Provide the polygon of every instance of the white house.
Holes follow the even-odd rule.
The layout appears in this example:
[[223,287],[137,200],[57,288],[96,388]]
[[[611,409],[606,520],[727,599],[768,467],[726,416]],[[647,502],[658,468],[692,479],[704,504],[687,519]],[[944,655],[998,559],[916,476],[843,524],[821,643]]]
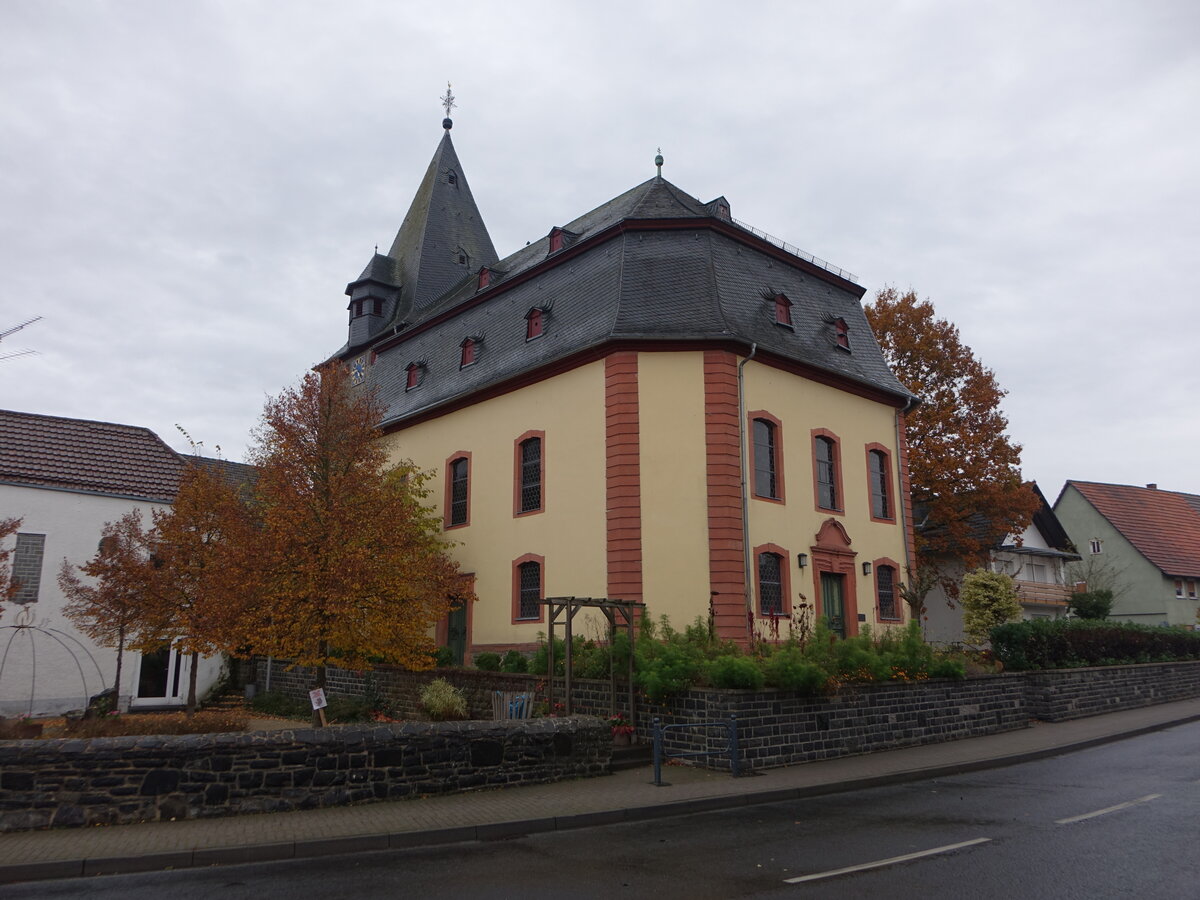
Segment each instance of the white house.
[[[0,519],[20,518],[18,533],[7,540],[14,577],[21,583],[16,600],[0,610],[0,715],[50,715],[83,708],[88,698],[112,686],[116,668],[116,650],[96,646],[63,616],[64,597],[56,579],[64,559],[78,566],[95,555],[103,526],[137,507],[149,523],[153,509],[168,507],[175,495],[184,460],[151,431],[140,427],[0,410]],[[186,701],[189,659],[170,648],[148,654],[126,653],[119,692],[121,708],[179,706]],[[200,661],[198,689],[202,695],[220,676],[221,659],[211,658]]]

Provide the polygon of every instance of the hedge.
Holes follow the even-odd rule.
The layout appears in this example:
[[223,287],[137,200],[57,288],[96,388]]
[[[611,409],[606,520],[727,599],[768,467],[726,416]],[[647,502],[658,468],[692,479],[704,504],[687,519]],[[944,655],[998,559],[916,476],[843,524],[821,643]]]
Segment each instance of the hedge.
[[1019,670],[1065,668],[1200,659],[1200,633],[1171,628],[1145,626],[1128,623],[1075,619],[1036,619],[1001,625],[991,630],[991,643],[994,654],[1008,669]]

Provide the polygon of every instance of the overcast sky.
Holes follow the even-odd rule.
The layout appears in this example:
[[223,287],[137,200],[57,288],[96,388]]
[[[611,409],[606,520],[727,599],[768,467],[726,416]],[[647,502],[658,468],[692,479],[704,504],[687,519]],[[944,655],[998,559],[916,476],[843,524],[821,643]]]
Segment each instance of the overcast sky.
[[889,284],[930,298],[1010,393],[1004,404],[1013,437],[1024,446],[1024,471],[1053,499],[1067,477],[1200,492],[1194,459],[1200,440],[1200,6],[1195,0],[1108,2],[544,2],[484,3],[0,0],[0,331],[38,314],[43,320],[0,342],[0,357],[30,347],[38,353],[0,361],[0,407],[148,426],[176,448],[188,449],[175,423],[230,459],[241,459],[264,402],[345,340],[345,290],[378,245],[389,246],[442,133],[439,96],[454,83],[454,144],[501,257],[653,175],[655,148],[662,147],[665,177],[702,200],[726,195],[735,217],[856,273],[869,294]]

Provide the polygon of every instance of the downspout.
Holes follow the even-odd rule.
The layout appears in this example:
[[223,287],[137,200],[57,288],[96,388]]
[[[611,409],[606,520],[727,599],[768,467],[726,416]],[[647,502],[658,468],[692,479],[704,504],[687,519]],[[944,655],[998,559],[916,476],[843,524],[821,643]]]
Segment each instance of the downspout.
[[751,344],[750,353],[738,364],[738,402],[739,406],[738,419],[740,470],[741,478],[742,526],[744,565],[744,597],[748,621],[753,608],[752,599],[752,572],[751,549],[749,534],[748,491],[748,473],[746,439],[746,415],[744,391],[744,366],[754,358],[757,348],[757,342]]
[[[897,493],[899,517],[905,552],[906,564],[910,576],[915,574],[915,561],[913,557],[913,549],[910,545],[910,537],[907,525],[907,519],[905,493],[903,489],[903,478],[897,465],[898,489]],[[903,408],[896,411],[894,418],[897,454],[903,449],[907,460],[907,443],[901,432],[901,417],[906,415],[920,401],[914,397],[910,397]]]

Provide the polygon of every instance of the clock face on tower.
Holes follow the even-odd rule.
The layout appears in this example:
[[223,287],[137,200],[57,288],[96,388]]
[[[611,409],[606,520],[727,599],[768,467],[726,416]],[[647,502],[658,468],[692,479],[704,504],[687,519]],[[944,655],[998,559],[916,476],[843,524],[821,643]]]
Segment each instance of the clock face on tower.
[[351,377],[353,385],[360,385],[365,379],[365,361],[364,357],[360,356],[351,363]]

